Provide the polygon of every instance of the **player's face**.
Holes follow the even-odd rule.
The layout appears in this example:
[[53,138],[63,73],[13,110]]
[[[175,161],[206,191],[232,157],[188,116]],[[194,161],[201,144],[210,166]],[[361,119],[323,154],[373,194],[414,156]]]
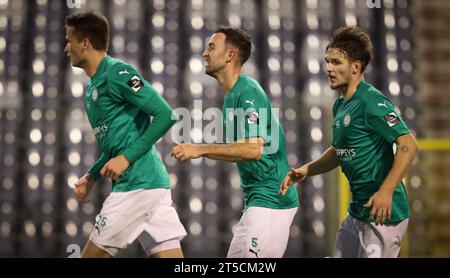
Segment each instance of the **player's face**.
[[218,72],[226,66],[227,62],[226,55],[227,57],[227,49],[225,39],[226,41],[226,35],[222,33],[214,33],[211,37],[208,43],[207,47],[202,54],[205,60],[204,66],[205,68],[205,73],[212,76],[216,76]]
[[339,88],[347,86],[351,82],[352,78],[352,64],[346,56],[344,52],[338,49],[334,48],[328,48],[325,58],[326,71],[329,81],[330,87],[335,90]]
[[85,59],[83,56],[83,47],[82,49],[83,42],[80,42],[76,36],[74,30],[75,32],[74,27],[70,26],[66,28],[66,38],[67,42],[66,46],[64,50],[67,55],[70,59],[72,66],[77,67],[83,67],[81,66],[85,63]]

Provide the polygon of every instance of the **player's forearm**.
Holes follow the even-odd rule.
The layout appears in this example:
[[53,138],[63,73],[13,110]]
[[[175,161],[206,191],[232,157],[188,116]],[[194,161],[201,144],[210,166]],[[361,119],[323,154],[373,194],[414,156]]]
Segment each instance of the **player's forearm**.
[[212,159],[230,162],[236,162],[248,160],[258,160],[261,158],[263,145],[262,139],[258,139],[257,142],[238,142],[230,144],[216,145],[204,145],[200,146],[202,155],[203,157],[207,157]]
[[237,162],[247,160],[249,159],[243,159],[242,157],[236,156],[232,156],[226,155],[228,156],[223,155],[219,155],[209,154],[204,156],[205,157],[212,159],[217,160],[228,162]]
[[399,137],[396,141],[397,147],[397,151],[394,160],[393,165],[390,171],[384,181],[380,189],[393,193],[396,188],[404,177],[414,158],[418,150],[417,144],[414,138],[411,134],[407,134]]
[[128,161],[132,163],[138,159],[143,155],[148,152],[155,143],[166,134],[166,133],[176,121],[172,117],[172,110],[168,104],[159,96],[155,96],[155,97],[141,109],[148,114],[153,116],[153,119],[141,137],[132,145],[125,150],[123,154]]
[[102,153],[98,160],[88,169],[87,173],[90,174],[93,179],[96,180],[98,179],[100,175],[100,171],[104,165],[108,162],[109,158],[105,153]]
[[338,166],[338,160],[337,156],[336,151],[333,147],[330,147],[322,154],[320,158],[316,160],[305,165],[307,169],[308,176],[312,176],[321,174],[332,170]]

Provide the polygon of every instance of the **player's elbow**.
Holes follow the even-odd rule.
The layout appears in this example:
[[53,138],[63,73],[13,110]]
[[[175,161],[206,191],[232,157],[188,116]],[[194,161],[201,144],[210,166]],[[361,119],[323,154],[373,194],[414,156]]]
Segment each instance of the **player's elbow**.
[[169,130],[177,121],[177,119],[175,115],[171,109],[168,109],[164,111],[159,115],[162,121],[163,120],[164,122],[167,130]]
[[401,150],[406,150],[413,156],[415,156],[417,153],[419,149],[418,145],[413,135],[411,134],[408,134],[401,136],[399,139],[398,145]]
[[418,153],[419,149],[419,147],[415,139],[413,137],[410,143],[411,147],[410,147],[412,152],[414,156]]
[[259,138],[258,138],[256,142],[250,143],[251,147],[249,152],[247,152],[248,157],[246,158],[249,160],[260,160],[262,156],[263,150],[263,140]]
[[247,158],[249,160],[260,160],[262,156],[262,151],[257,150],[253,150],[249,155]]

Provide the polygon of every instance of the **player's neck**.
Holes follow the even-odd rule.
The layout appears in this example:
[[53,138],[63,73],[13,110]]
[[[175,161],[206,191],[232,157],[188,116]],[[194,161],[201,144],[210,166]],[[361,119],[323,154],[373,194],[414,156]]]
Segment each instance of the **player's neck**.
[[221,74],[219,74],[216,78],[219,84],[225,91],[225,95],[227,95],[231,90],[238,80],[241,73],[241,67],[237,67],[228,70],[224,70]]
[[88,77],[91,78],[97,71],[99,65],[103,58],[104,58],[108,55],[107,54],[106,52],[98,52],[96,51],[92,53],[87,60],[87,63],[84,69]]
[[365,79],[364,78],[363,75],[358,75],[357,77],[353,78],[351,82],[345,87],[344,87],[340,90],[345,102],[346,101],[348,100],[356,93],[357,89],[357,88],[361,81]]

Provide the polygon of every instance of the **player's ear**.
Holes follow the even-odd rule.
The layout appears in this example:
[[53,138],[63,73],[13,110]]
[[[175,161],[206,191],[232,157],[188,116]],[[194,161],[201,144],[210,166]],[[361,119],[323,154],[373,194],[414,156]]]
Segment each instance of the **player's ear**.
[[89,39],[88,38],[84,38],[81,42],[81,45],[83,49],[89,48],[88,47],[90,43]]
[[232,61],[236,56],[237,53],[236,53],[235,49],[231,48],[233,49],[229,49],[227,52],[226,57],[226,63],[228,63]]
[[362,62],[358,60],[352,63],[352,74],[354,75],[360,72],[361,72],[362,64]]

